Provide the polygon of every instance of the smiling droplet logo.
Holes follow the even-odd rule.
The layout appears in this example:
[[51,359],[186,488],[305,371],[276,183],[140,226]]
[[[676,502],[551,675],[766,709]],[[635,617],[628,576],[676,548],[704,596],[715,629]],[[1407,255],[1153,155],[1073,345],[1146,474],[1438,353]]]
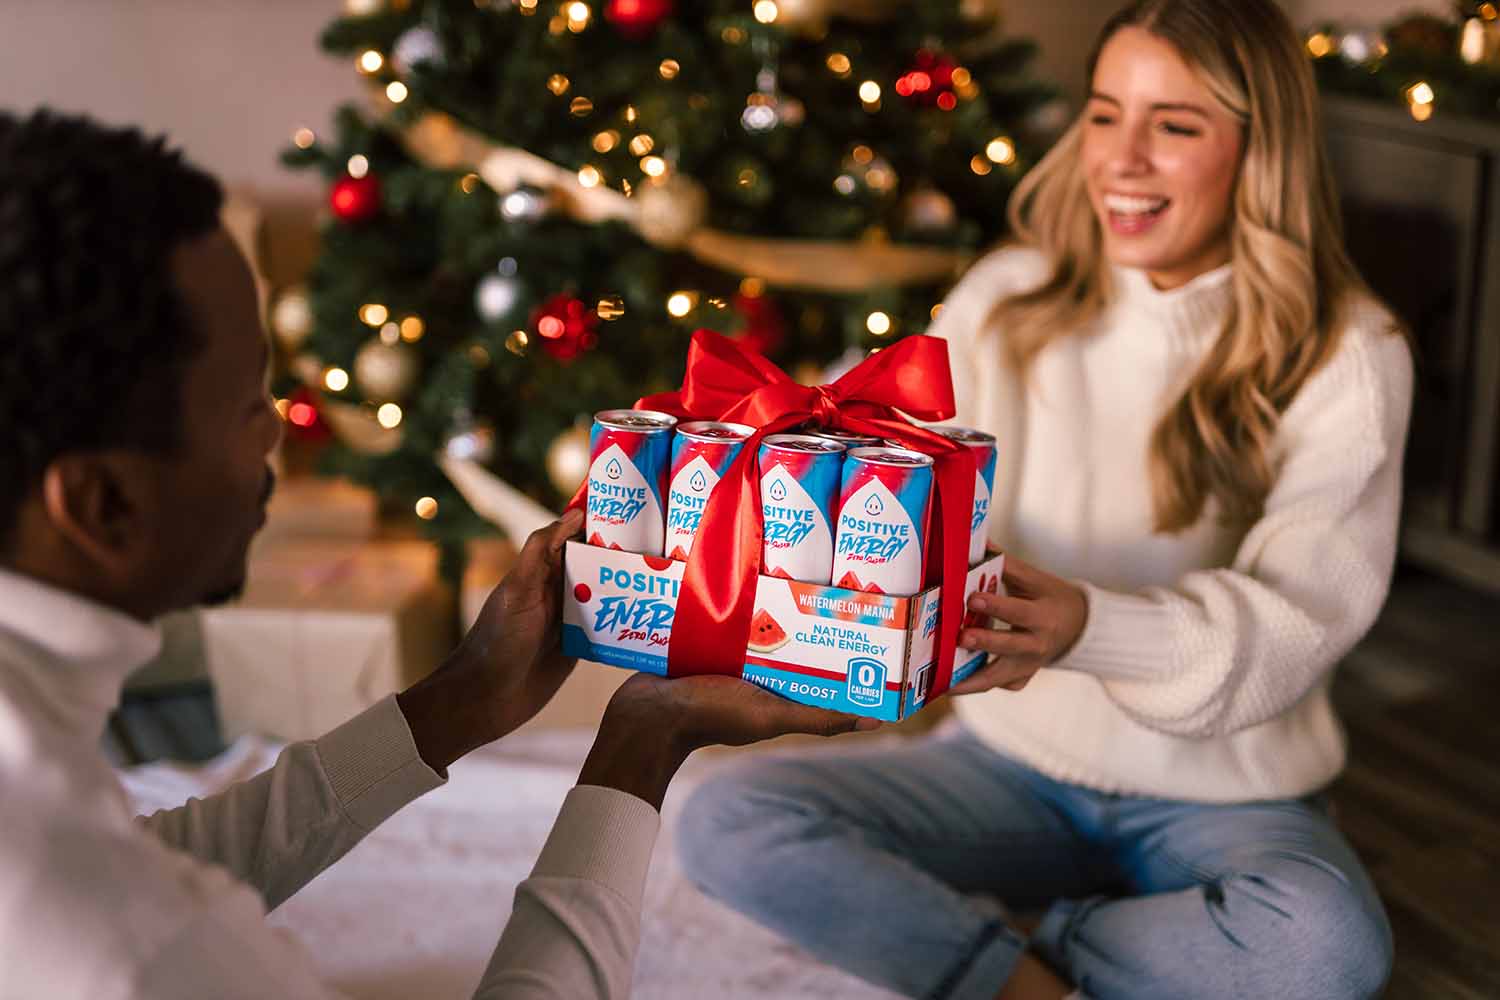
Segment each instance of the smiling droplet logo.
[[871,493],[864,504],[864,509],[867,514],[873,517],[878,517],[883,513],[885,508],[883,503],[878,495]]
[[622,474],[622,469],[617,460],[612,459],[607,465],[605,471],[609,479],[614,480],[619,480]]
[[786,486],[783,480],[778,479],[770,486],[769,495],[772,500],[779,503],[785,501],[787,494]]
[[695,492],[703,492],[707,485],[707,481],[701,471],[695,471],[690,480],[690,487]]

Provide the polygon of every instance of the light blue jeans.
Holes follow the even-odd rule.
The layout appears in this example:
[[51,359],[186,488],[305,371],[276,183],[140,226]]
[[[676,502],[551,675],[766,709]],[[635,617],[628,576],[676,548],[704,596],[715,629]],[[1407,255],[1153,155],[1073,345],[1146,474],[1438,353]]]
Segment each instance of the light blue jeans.
[[1368,876],[1317,798],[1215,805],[1105,794],[1052,780],[988,748],[957,726],[940,736],[899,749],[755,762],[706,782],[686,803],[677,840],[686,872],[704,891],[857,976],[909,997],[992,999],[1007,980],[1028,939],[1007,922],[1006,910],[1045,912],[1028,944],[1091,998],[1252,998],[1256,1000],[1311,1000],[1378,996],[1389,974],[1393,948],[1389,924]]

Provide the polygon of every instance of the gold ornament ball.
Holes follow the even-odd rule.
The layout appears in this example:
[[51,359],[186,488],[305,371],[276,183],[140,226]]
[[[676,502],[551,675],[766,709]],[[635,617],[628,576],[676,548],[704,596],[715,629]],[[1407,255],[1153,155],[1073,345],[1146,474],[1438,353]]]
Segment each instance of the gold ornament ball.
[[554,487],[564,496],[571,496],[587,476],[589,467],[589,435],[587,426],[579,424],[565,431],[556,438],[549,447],[545,459],[547,474]]
[[826,28],[834,5],[828,0],[776,0],[777,12],[775,24],[788,30],[811,35],[819,34]]
[[418,376],[418,356],[413,349],[403,343],[387,344],[374,337],[361,347],[354,359],[354,378],[361,391],[367,398],[377,401],[397,401],[405,397],[415,384]]
[[271,309],[270,324],[279,344],[290,353],[295,353],[311,333],[313,328],[313,315],[310,302],[305,287],[298,285],[289,288],[279,294]]
[[696,182],[684,177],[676,176],[664,183],[644,186],[635,197],[639,204],[638,227],[642,235],[652,244],[669,249],[679,246],[701,226],[707,214],[707,196]]

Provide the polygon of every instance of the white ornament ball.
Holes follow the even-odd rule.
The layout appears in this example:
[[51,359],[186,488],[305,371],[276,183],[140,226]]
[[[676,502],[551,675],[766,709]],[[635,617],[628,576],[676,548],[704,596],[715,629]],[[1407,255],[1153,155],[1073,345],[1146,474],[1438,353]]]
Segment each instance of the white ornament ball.
[[444,443],[444,453],[450,458],[462,461],[471,461],[481,464],[487,464],[494,458],[496,442],[496,434],[493,426],[488,421],[480,419],[471,419],[460,424]]
[[441,43],[437,36],[431,29],[424,26],[418,26],[408,30],[398,37],[391,51],[391,61],[399,73],[406,74],[423,62],[441,63],[443,51]]
[[498,322],[508,315],[520,300],[522,291],[520,281],[514,277],[493,273],[485,276],[477,285],[475,295],[475,309],[480,318],[488,323]]
[[644,238],[654,245],[669,248],[678,247],[702,225],[707,215],[708,200],[702,187],[689,178],[677,175],[665,183],[645,186],[636,196],[638,207],[637,227]]
[[545,458],[545,465],[550,480],[561,494],[571,496],[589,473],[589,437],[587,427],[580,424],[560,434],[550,445]]
[[402,343],[386,344],[375,338],[363,345],[357,353],[354,362],[354,378],[362,393],[373,401],[398,401],[404,398],[415,385],[418,375],[418,355],[412,348]]
[[294,353],[305,341],[313,330],[313,315],[309,298],[304,287],[295,286],[280,293],[272,307],[270,318],[271,327],[279,343],[289,352]]
[[902,204],[902,217],[906,227],[914,231],[930,233],[947,231],[957,225],[958,213],[955,204],[949,196],[936,188],[921,188],[909,194]]

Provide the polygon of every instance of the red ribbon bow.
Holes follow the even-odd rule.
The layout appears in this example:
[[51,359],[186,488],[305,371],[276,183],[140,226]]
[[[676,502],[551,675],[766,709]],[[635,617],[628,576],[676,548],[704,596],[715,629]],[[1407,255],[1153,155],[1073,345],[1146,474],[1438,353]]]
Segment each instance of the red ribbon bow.
[[[713,331],[699,330],[692,337],[682,390],[642,398],[636,405],[686,419],[737,422],[757,428],[708,498],[684,574],[668,649],[669,676],[711,673],[742,676],[762,552],[763,519],[757,460],[761,439],[808,422],[897,441],[933,456],[935,483],[926,575],[940,578],[947,596],[940,609],[932,696],[950,687],[956,640],[963,616],[963,596],[975,482],[975,461],[970,449],[910,423],[901,413],[926,421],[950,420],[955,410],[946,341],[926,336],[909,336],[874,354],[830,385],[808,387],[795,382],[773,363]],[[569,506],[584,503],[586,482]]]

